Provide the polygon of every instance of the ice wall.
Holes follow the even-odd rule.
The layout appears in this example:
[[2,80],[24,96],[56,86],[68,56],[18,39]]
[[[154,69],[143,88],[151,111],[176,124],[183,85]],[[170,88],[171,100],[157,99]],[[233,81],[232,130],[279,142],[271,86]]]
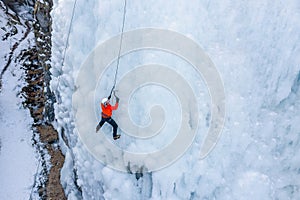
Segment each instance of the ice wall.
[[[69,143],[65,145],[66,161],[62,176],[62,181],[70,200],[81,195],[86,199],[97,199],[101,197],[109,199],[142,199],[146,198],[159,199],[296,199],[299,195],[300,180],[299,173],[300,168],[299,149],[299,89],[300,33],[300,6],[298,0],[278,1],[208,1],[186,1],[182,0],[172,1],[127,1],[127,8],[125,30],[148,27],[170,29],[186,35],[196,41],[207,53],[215,64],[223,79],[226,95],[226,123],[221,137],[215,149],[207,158],[200,160],[198,155],[201,137],[201,131],[194,143],[186,154],[172,165],[160,171],[151,173],[137,180],[134,175],[118,172],[102,165],[85,148],[78,137],[74,121],[76,110],[72,110],[72,95],[76,89],[74,83],[81,65],[90,52],[100,43],[121,32],[123,1],[77,1],[65,62],[61,65],[74,1],[66,0],[64,1],[54,1],[53,20],[53,75],[52,88],[56,93],[58,101],[56,108],[57,125]],[[136,56],[134,60],[124,58],[121,65],[126,67],[152,60],[142,54]],[[99,98],[109,92],[113,75],[108,73],[104,85]],[[171,57],[166,56],[158,61],[169,63],[174,62]],[[142,108],[143,102],[138,102],[136,106]],[[209,125],[209,121],[202,126],[204,130]],[[128,142],[134,145],[134,140]]]

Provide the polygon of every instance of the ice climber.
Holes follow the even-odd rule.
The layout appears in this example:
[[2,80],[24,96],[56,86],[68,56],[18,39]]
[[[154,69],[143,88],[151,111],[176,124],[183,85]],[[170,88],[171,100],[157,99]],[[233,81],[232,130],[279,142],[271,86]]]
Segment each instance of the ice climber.
[[116,103],[113,107],[110,103],[111,95],[107,98],[103,98],[101,102],[101,107],[102,111],[101,115],[102,115],[101,121],[99,123],[96,128],[96,132],[98,132],[101,127],[102,127],[105,122],[109,123],[113,128],[113,139],[116,140],[120,138],[120,135],[117,134],[117,130],[118,126],[116,122],[111,118],[112,114],[112,111],[118,109],[119,99],[116,95]]

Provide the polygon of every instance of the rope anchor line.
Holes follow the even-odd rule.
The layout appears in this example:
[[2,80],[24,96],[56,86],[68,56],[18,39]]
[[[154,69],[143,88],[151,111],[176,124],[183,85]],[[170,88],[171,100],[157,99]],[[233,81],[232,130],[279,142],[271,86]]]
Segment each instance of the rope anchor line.
[[[117,77],[120,61],[120,56],[122,48],[123,38],[124,29],[125,25],[126,14],[127,0],[124,0],[123,16],[122,23],[121,35],[119,47],[118,54],[116,70],[115,72],[113,86],[111,90],[110,95],[112,94],[114,90],[116,85]],[[76,6],[77,2],[77,0],[75,0],[73,6],[71,18],[69,27],[67,36],[67,40],[64,49],[62,63],[62,67],[64,64],[66,55],[66,51],[69,45],[69,38],[71,31],[72,26],[75,13]],[[57,87],[58,87],[60,80],[60,75],[58,78],[58,82]],[[56,89],[57,91],[57,88]]]
[[123,17],[122,24],[121,35],[119,48],[118,53],[117,64],[115,73],[114,78],[114,83],[110,93],[111,96],[114,90],[116,85],[117,77],[119,66],[120,60],[120,56],[122,48],[123,39],[124,29],[126,16],[126,12],[127,0],[124,0]]

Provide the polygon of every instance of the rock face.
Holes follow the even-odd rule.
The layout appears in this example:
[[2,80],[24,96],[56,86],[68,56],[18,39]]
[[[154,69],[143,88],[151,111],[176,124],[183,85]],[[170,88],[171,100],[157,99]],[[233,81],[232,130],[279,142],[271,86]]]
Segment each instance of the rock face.
[[[7,6],[9,8],[17,14],[18,14],[18,16],[23,18],[26,19],[32,20],[33,18],[32,12],[34,5],[36,1],[34,0],[2,0]],[[26,11],[28,12],[23,12]]]
[[[50,13],[53,5],[52,0],[37,1],[25,0],[3,0],[4,4],[2,9],[12,10],[15,14],[8,13],[14,22],[21,24],[20,19],[24,21],[22,25],[27,27],[23,37],[13,45],[8,59],[6,69],[14,62],[18,62],[22,63],[22,67],[25,72],[25,79],[26,85],[22,88],[21,95],[24,98],[23,105],[30,110],[31,115],[34,120],[34,124],[32,126],[34,131],[33,144],[36,148],[39,154],[41,164],[41,168],[34,183],[34,189],[38,194],[41,199],[66,199],[63,189],[60,182],[60,171],[64,163],[64,156],[60,150],[58,133],[52,125],[54,118],[54,110],[53,105],[55,101],[55,97],[50,89],[50,82],[51,78],[49,69],[51,68],[50,62],[51,58],[51,29],[52,23]],[[27,49],[21,50],[20,55],[14,55],[14,51],[18,46],[27,36],[30,32],[34,32],[34,41],[30,41]],[[18,30],[13,25],[11,29],[8,33],[12,34]],[[1,74],[1,78],[5,72],[5,67]],[[17,60],[13,60],[12,57],[17,57]],[[4,36],[10,38],[10,34]]]

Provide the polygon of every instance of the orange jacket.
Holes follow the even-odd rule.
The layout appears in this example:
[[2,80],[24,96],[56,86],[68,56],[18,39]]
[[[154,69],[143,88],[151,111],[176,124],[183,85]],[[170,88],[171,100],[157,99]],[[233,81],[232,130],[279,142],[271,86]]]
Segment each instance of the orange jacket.
[[102,117],[104,118],[108,118],[112,116],[112,111],[117,109],[118,107],[118,103],[117,103],[113,106],[110,104],[108,103],[105,107],[104,104],[101,103],[102,113]]

